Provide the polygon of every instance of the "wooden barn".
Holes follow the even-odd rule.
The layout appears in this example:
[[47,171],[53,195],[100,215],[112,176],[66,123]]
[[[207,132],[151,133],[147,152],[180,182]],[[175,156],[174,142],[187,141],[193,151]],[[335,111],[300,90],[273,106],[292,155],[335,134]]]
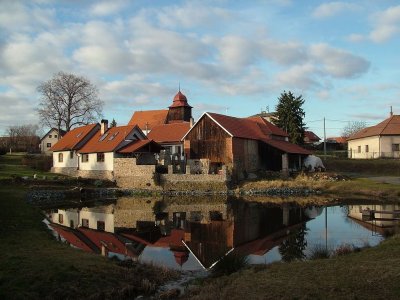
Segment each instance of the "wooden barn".
[[307,150],[297,145],[288,142],[288,135],[282,130],[261,117],[239,118],[213,113],[206,112],[201,117],[183,138],[184,142],[184,150],[187,159],[208,159],[212,170],[216,172],[224,165],[231,169],[232,175],[242,178],[247,174],[261,170],[266,170],[277,171],[294,169],[298,170],[302,165],[303,158],[311,153]]

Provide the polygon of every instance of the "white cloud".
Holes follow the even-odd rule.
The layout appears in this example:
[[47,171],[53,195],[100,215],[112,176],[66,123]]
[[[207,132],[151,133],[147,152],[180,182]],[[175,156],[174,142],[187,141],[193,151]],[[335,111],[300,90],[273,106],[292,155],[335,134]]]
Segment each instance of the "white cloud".
[[347,39],[348,40],[351,42],[358,43],[358,42],[362,42],[366,40],[366,37],[360,34],[352,34],[348,36]]
[[307,89],[311,89],[320,85],[314,77],[318,72],[317,68],[311,63],[300,65],[296,65],[288,69],[277,74],[274,85],[278,89],[284,86],[284,89],[299,89],[303,90]]
[[91,7],[91,14],[97,16],[106,16],[115,14],[119,12],[125,7],[127,6],[127,2],[124,0],[114,0],[110,1],[106,0],[107,1],[102,1],[95,4]]
[[331,47],[325,44],[317,44],[310,47],[310,54],[317,64],[320,64],[322,69],[329,75],[334,77],[345,78],[350,78],[358,76],[368,71],[370,63],[364,59],[349,52],[339,49]]
[[333,17],[334,16],[343,12],[349,11],[353,11],[358,9],[357,5],[345,2],[330,2],[328,3],[324,3],[318,6],[313,12],[313,17],[322,19],[323,18]]

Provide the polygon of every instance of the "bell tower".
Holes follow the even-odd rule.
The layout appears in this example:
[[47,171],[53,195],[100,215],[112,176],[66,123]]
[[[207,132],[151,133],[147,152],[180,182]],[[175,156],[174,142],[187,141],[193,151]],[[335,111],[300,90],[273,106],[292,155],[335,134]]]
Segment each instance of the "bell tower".
[[173,100],[173,102],[171,106],[169,106],[169,110],[167,118],[167,123],[186,122],[190,122],[190,121],[192,117],[192,107],[188,104],[186,96],[179,90],[177,94],[175,96]]

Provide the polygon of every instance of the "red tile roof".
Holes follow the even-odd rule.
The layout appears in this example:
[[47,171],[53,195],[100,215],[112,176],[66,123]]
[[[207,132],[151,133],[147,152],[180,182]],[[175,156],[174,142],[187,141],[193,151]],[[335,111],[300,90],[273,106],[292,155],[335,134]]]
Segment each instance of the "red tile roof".
[[312,154],[312,152],[301,147],[301,146],[291,143],[287,141],[270,139],[263,139],[262,141],[271,146],[278,149],[288,153],[295,154],[301,154],[308,155]]
[[304,133],[304,137],[305,141],[312,142],[317,142],[321,140],[316,134],[311,131],[305,131]]
[[180,123],[175,123],[159,125],[159,126],[153,128],[148,135],[148,138],[153,140],[159,143],[175,142],[179,142],[189,130],[190,128],[190,123],[188,122],[182,122]]
[[146,129],[151,130],[156,126],[163,124],[165,124],[167,120],[168,110],[150,110],[146,111],[137,111],[132,115],[131,119],[128,124],[129,125],[135,125],[137,124],[142,130]]
[[264,138],[270,135],[276,135],[286,137],[287,135],[284,131],[260,117],[240,118],[232,117],[214,113],[206,113],[234,137],[238,137],[242,138],[259,140]]
[[81,227],[77,230],[83,234],[90,240],[100,249],[102,248],[102,245],[106,247],[110,252],[117,253],[124,255],[128,254],[127,252],[128,250],[124,243],[118,239],[115,235],[111,233],[84,228]]
[[400,115],[393,115],[380,123],[374,126],[368,127],[361,130],[357,132],[348,138],[348,140],[352,140],[362,138],[374,136],[387,135],[400,135]]
[[335,141],[337,143],[345,144],[347,143],[347,139],[344,137],[329,137],[326,139],[328,143],[330,141]]
[[116,150],[126,138],[128,134],[132,132],[136,126],[134,125],[124,126],[112,127],[107,130],[103,136],[99,130],[79,151],[81,153],[85,153],[108,152],[112,152]]
[[158,152],[161,150],[161,146],[152,140],[137,140],[133,142],[126,146],[125,146],[117,151],[119,153],[129,153],[140,152],[140,150],[144,147],[148,145],[152,148],[152,151],[150,152]]
[[78,145],[86,136],[92,132],[100,129],[100,125],[96,123],[97,124],[90,124],[88,125],[75,128],[65,134],[62,139],[61,139],[49,150],[54,151],[77,150]]

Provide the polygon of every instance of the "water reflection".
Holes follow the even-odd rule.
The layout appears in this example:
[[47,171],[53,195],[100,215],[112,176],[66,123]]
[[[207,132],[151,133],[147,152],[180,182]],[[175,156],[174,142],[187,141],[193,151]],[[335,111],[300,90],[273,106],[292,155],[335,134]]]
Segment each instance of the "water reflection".
[[383,231],[398,224],[399,215],[399,205],[351,205],[340,207],[299,206],[294,203],[275,204],[266,202],[246,201],[240,199],[208,198],[165,198],[161,200],[152,198],[119,198],[112,204],[89,207],[56,209],[46,212],[52,228],[62,240],[77,248],[107,256],[114,256],[159,264],[174,268],[187,270],[208,269],[227,253],[235,251],[248,256],[251,263],[267,263],[279,260],[288,261],[305,259],[311,248],[317,244],[333,248],[345,243],[357,246],[367,243],[373,246],[380,242]]

